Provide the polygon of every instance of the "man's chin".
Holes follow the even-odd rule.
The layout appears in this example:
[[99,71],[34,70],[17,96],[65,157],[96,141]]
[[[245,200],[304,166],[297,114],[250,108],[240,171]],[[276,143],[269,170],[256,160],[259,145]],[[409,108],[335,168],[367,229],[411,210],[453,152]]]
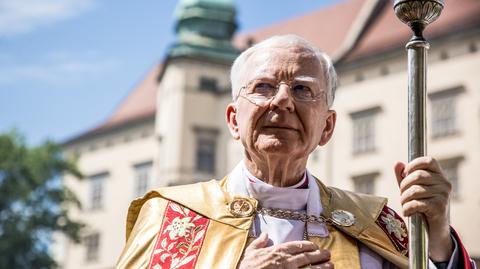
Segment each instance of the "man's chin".
[[282,139],[269,138],[271,139],[263,139],[257,143],[257,147],[260,152],[263,152],[271,154],[292,154],[295,149],[298,149],[298,144],[294,141]]

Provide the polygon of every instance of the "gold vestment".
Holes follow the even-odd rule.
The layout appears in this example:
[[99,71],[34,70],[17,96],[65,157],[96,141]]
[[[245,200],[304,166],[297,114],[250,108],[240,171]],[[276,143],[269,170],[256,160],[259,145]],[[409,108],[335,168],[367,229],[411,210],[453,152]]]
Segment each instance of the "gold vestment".
[[[201,246],[189,247],[189,253],[195,253],[195,257],[188,256],[190,264],[196,268],[213,268],[232,269],[236,268],[248,243],[253,240],[247,236],[255,215],[244,217],[234,216],[229,209],[230,203],[237,198],[247,199],[255,208],[258,202],[251,198],[231,194],[225,191],[226,178],[221,181],[212,181],[180,186],[160,188],[147,193],[144,197],[133,201],[130,206],[127,217],[126,234],[127,241],[123,251],[117,263],[117,268],[165,268],[153,266],[151,256],[159,254],[159,249],[174,251],[174,243],[170,244],[156,239],[163,234],[173,231],[169,227],[165,230],[163,221],[168,204],[176,204],[200,215],[208,220],[208,225],[202,226],[205,230],[198,229],[192,224],[184,222],[182,227],[197,231],[200,238],[195,237],[195,242],[201,242]],[[337,268],[347,268],[351,269],[360,268],[358,242],[362,243],[385,259],[401,268],[408,268],[408,259],[401,251],[397,250],[390,237],[377,225],[376,221],[388,200],[378,197],[354,193],[325,186],[317,179],[319,187],[324,216],[328,217],[333,210],[339,209],[348,211],[355,215],[356,219],[354,226],[346,227],[328,225],[329,234],[327,238],[311,236],[307,239],[332,252],[331,260]],[[173,238],[180,238],[179,234],[184,235],[185,231],[180,229],[178,234],[173,232]],[[162,254],[161,261],[170,254]],[[180,223],[177,217],[176,224]]]

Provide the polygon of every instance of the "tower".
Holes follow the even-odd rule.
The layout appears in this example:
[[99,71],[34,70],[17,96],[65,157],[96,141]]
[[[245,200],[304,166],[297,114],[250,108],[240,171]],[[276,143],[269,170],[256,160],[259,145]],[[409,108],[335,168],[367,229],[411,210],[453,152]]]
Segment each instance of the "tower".
[[228,160],[227,145],[231,139],[225,124],[225,106],[231,99],[231,94],[229,78],[229,69],[238,52],[233,45],[232,40],[236,27],[235,15],[236,11],[232,0],[184,0],[179,2],[175,15],[177,19],[175,30],[177,34],[177,40],[169,49],[160,81],[157,97],[156,131],[159,138],[158,179],[161,185],[172,185],[190,183],[202,179],[217,178],[227,173]]
[[236,11],[232,0],[181,0],[178,5],[175,14],[177,21],[175,28],[177,34],[178,40],[171,48],[167,57],[195,56],[221,60],[232,61],[237,55],[237,51],[234,47],[231,41],[237,26],[235,19]]

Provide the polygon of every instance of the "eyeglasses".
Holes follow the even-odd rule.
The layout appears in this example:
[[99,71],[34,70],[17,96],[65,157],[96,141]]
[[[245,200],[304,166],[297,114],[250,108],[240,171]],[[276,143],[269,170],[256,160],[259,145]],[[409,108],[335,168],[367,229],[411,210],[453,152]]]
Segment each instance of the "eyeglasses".
[[256,104],[262,106],[274,98],[277,94],[281,85],[283,84],[289,86],[289,92],[294,101],[298,102],[302,102],[309,103],[318,101],[324,99],[325,91],[320,89],[313,85],[311,85],[307,82],[297,82],[295,81],[291,83],[283,82],[275,83],[267,81],[258,80],[254,80],[249,83],[241,88],[240,89],[239,95]]

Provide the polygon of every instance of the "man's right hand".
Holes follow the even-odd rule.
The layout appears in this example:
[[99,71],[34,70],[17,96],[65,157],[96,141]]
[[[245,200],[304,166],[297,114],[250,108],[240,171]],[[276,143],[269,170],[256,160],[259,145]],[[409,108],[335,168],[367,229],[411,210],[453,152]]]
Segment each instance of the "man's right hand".
[[266,247],[268,242],[268,236],[266,233],[262,233],[259,237],[252,242],[245,250],[242,260],[238,268],[241,269],[263,269],[272,268],[293,269],[304,268],[319,269],[334,268],[333,264],[329,262],[330,258],[330,252],[327,250],[320,250],[317,245],[308,241],[295,241],[283,243],[275,246]]

